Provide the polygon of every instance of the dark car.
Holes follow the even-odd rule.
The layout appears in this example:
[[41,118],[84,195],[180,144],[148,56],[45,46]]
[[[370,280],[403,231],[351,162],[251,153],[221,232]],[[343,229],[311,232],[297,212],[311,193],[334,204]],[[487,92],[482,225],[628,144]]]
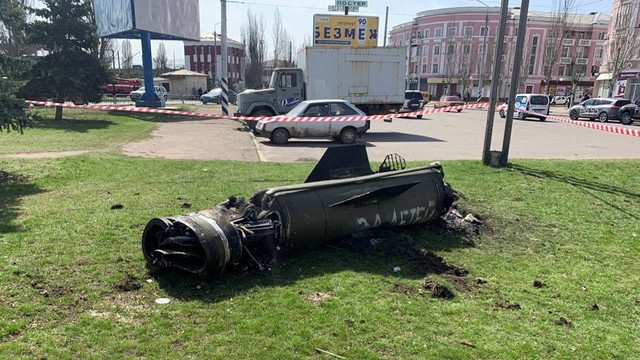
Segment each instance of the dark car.
[[[406,112],[410,112],[419,110],[424,107],[424,101],[423,96],[421,92],[417,90],[405,90],[405,98],[403,106],[401,111]],[[422,118],[422,115],[415,116],[419,119]]]
[[619,113],[620,113],[619,118],[620,122],[625,125],[632,125],[635,119],[640,119],[640,106],[633,103],[631,103],[621,107]]
[[[222,96],[222,88],[217,88],[211,90],[205,94],[201,95],[200,99],[203,104],[212,103],[220,104]],[[228,95],[229,103],[236,103],[237,93],[232,90],[228,88]]]
[[601,122],[606,122],[610,119],[620,119],[620,108],[626,105],[631,104],[631,100],[622,99],[600,98],[593,98],[584,101],[570,108],[569,117],[573,120],[577,120],[580,118],[597,119]]

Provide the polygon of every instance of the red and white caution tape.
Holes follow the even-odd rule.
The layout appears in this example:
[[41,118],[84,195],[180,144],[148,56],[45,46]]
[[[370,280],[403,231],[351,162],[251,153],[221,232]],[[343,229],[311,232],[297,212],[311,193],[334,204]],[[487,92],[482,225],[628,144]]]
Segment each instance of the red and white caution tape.
[[[382,115],[354,116],[324,117],[299,117],[277,116],[268,117],[264,116],[253,117],[247,116],[227,116],[215,114],[159,109],[142,107],[124,106],[94,105],[76,105],[72,103],[59,103],[39,101],[32,101],[28,100],[27,103],[40,106],[55,107],[59,106],[68,108],[131,112],[164,114],[171,115],[229,119],[240,120],[249,120],[258,121],[263,120],[285,122],[299,121],[306,122],[343,121],[380,120],[401,117],[414,117],[422,115],[467,109],[483,109],[488,107],[488,103],[471,104],[430,109],[425,109],[418,111],[403,113],[393,113]],[[613,133],[640,137],[640,130],[590,122],[578,121],[560,117],[547,115],[547,118],[571,124]],[[495,107],[497,109],[502,105],[499,105]]]

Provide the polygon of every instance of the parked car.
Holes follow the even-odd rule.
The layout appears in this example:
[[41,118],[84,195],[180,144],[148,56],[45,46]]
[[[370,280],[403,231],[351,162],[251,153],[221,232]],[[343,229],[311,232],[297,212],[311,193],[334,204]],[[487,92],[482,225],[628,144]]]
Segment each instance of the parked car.
[[[315,122],[299,121],[276,122],[267,119],[258,121],[254,133],[259,136],[266,137],[276,144],[286,144],[290,138],[298,138],[307,137],[324,138],[329,137],[347,144],[355,143],[357,137],[363,135],[370,127],[370,120],[346,121],[319,121]],[[285,115],[292,117],[327,117],[350,116],[364,116],[366,114],[352,104],[343,100],[308,100],[301,102]]]
[[555,96],[551,99],[550,104],[551,105],[565,105],[569,100],[570,102],[570,96],[566,95],[562,95],[558,96]]
[[514,117],[523,120],[529,117],[535,117],[542,121],[546,120],[547,115],[549,115],[549,96],[544,94],[532,94],[527,93],[523,94],[517,94],[514,103]]
[[[144,95],[145,91],[145,87],[141,87],[129,93],[129,96],[132,101],[136,101],[140,99],[143,93]],[[155,95],[159,96],[157,97],[166,101],[168,96],[166,89],[162,86],[154,86]]]
[[507,110],[508,106],[508,102],[506,102],[499,106],[498,107],[499,116],[502,118],[506,118]]
[[[200,100],[203,104],[212,103],[220,104],[222,97],[222,88],[215,88],[206,93],[200,96]],[[228,91],[228,95],[229,103],[235,104],[237,97],[237,93],[229,88]]]
[[[417,90],[405,90],[405,98],[403,106],[400,112],[411,112],[419,110],[424,107],[424,101],[423,96],[421,92]],[[415,115],[418,119],[422,118],[422,115]]]
[[[443,96],[438,100],[440,101],[434,101],[433,103],[434,109],[439,107],[443,107],[458,106],[464,105],[464,102],[457,96]],[[456,108],[457,112],[461,112],[463,110],[461,109],[457,109]]]
[[631,104],[630,100],[623,99],[601,98],[593,98],[584,101],[570,108],[569,113],[569,117],[573,120],[577,120],[580,118],[597,119],[601,122],[606,122],[610,119],[620,119],[620,108],[626,105]]
[[631,125],[636,119],[640,120],[640,106],[633,103],[624,105],[620,108],[620,112],[619,119],[622,124],[627,125]]

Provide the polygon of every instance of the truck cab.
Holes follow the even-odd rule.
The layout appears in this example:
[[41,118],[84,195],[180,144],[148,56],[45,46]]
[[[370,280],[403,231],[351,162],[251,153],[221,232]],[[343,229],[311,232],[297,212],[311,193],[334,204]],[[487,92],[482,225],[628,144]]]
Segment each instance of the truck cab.
[[269,84],[269,88],[258,90],[246,90],[237,95],[237,105],[238,109],[237,116],[270,116],[287,113],[291,109],[305,99],[303,70],[299,68],[276,68],[273,73]]

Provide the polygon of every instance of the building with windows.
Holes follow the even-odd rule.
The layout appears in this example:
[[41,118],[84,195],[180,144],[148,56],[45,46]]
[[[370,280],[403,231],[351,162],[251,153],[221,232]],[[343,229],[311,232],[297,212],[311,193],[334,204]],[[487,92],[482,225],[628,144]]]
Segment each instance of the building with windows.
[[[216,83],[220,81],[221,77],[221,35],[208,33],[203,35],[199,41],[184,41],[185,69],[208,75]],[[231,83],[238,83],[243,81],[245,55],[244,44],[227,37],[227,64],[228,78]]]
[[[481,91],[484,97],[489,96],[497,39],[500,11],[499,7],[459,7],[424,11],[417,14],[413,21],[395,26],[390,33],[388,44],[392,46],[406,46],[408,50],[408,87],[425,91],[436,97],[446,94],[469,94],[475,98]],[[552,66],[552,79],[547,85],[544,74],[545,65],[544,50],[554,20],[549,12],[529,12],[525,40],[525,48],[518,92],[544,92],[548,90],[550,94],[564,93],[575,85],[584,91],[591,90],[597,74],[593,71],[602,64],[606,37],[611,16],[601,13],[579,14],[569,16],[570,30],[564,34],[559,56]],[[509,8],[504,41],[504,50],[498,60],[502,62],[504,70],[499,82],[498,97],[506,97],[509,92],[520,12],[518,8]]]
[[595,85],[594,94],[603,97],[622,97],[636,101],[640,100],[640,2],[636,0],[613,0],[612,20],[608,31],[604,59]]

